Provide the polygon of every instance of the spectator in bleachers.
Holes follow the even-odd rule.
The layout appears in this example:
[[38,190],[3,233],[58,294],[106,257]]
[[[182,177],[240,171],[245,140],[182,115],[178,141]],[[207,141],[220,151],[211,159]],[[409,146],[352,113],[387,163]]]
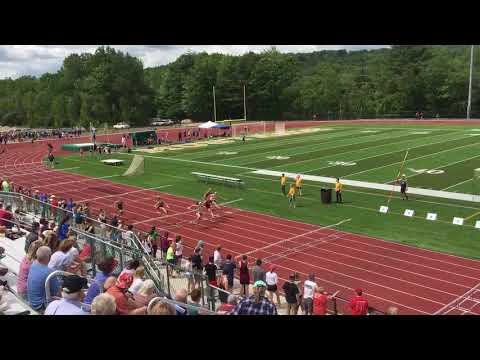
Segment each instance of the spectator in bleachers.
[[160,246],[161,254],[161,258],[164,259],[166,258],[166,254],[170,245],[169,241],[168,236],[169,233],[166,231],[164,231],[159,234]]
[[232,294],[231,293],[228,297],[227,302],[222,304],[218,307],[217,312],[218,314],[225,315],[229,313],[234,309],[238,302],[238,298],[236,295]]
[[[195,290],[194,288],[190,294],[190,297],[192,301],[187,304],[191,305],[191,306],[200,308],[201,307],[200,303],[201,297],[201,293],[200,289],[196,288]],[[199,315],[199,310],[191,307],[189,307],[187,313],[188,311],[188,315]]]
[[55,233],[53,232],[48,232],[48,235],[44,237],[43,243],[44,245],[49,247],[52,251],[53,252],[57,251],[59,244],[58,239]]
[[40,240],[36,240],[30,244],[27,254],[25,255],[20,264],[19,271],[17,279],[17,292],[22,299],[27,300],[27,284],[29,271],[33,263],[36,259],[36,253],[38,248],[42,246],[42,242]]
[[25,248],[24,246],[25,253],[27,253],[29,249],[31,244],[35,241],[39,239],[38,235],[39,231],[39,223],[34,221],[32,224],[32,231],[26,236],[25,243]]
[[175,252],[176,262],[178,266],[181,266],[182,264],[183,250],[183,246],[182,237],[179,235],[177,235],[175,239]]
[[394,306],[389,306],[391,307],[388,307],[385,314],[388,315],[398,315],[398,308]]
[[45,315],[88,315],[88,312],[84,311],[81,303],[84,297],[84,292],[83,290],[87,288],[87,279],[76,275],[68,275],[63,278],[62,289],[62,299],[52,301],[47,307],[45,311]]
[[103,285],[103,291],[105,292],[110,288],[116,284],[117,280],[118,279],[114,276],[109,276],[105,281],[105,283]]
[[[46,246],[42,246],[37,249],[36,256],[37,258],[31,266],[28,276],[27,285],[27,295],[30,306],[35,310],[41,312],[45,310],[47,304],[46,303],[45,282],[47,277],[54,271],[48,267],[51,255],[51,249]],[[53,295],[60,295],[60,287],[57,279],[55,277],[50,280],[50,293]]]
[[10,185],[7,178],[4,178],[1,184],[2,188],[2,191],[5,192],[10,192]]
[[210,255],[208,263],[205,265],[204,270],[208,280],[209,285],[215,286],[216,287],[218,286],[217,279],[217,275],[216,270],[217,272],[217,267],[214,263],[214,257]]
[[74,239],[68,239],[62,242],[61,242],[59,246],[57,251],[55,251],[51,257],[48,267],[55,271],[58,270],[65,271],[72,262],[73,261],[72,257],[68,254],[74,243]]
[[163,301],[157,301],[151,308],[148,313],[148,315],[171,315],[169,316],[176,315],[176,313],[175,308],[171,305],[170,304]]
[[248,297],[249,295],[250,275],[248,265],[248,260],[247,255],[242,255],[242,259],[239,263],[238,268],[239,266],[239,279],[241,287],[240,291],[240,295],[243,296]]
[[363,295],[363,290],[359,288],[358,287],[355,291],[356,295],[351,299],[350,304],[352,315],[368,315],[368,310],[369,308],[368,301]]
[[262,267],[262,261],[261,259],[257,259],[256,261],[256,265],[253,267],[252,272],[253,282],[256,282],[260,280],[264,282],[265,282],[266,278],[266,274],[265,271]]
[[233,260],[232,262],[232,257],[229,253],[226,257],[226,261],[224,262],[223,267],[222,273],[227,276],[227,282],[228,286],[227,291],[229,291],[233,289],[234,283],[234,274],[236,266],[235,262]]
[[134,259],[127,262],[125,269],[123,269],[119,276],[120,277],[124,274],[126,273],[132,276],[132,282],[133,280],[133,276],[135,272],[135,271],[140,265],[140,264],[139,260],[135,259]]
[[145,275],[145,268],[142,266],[140,266],[135,269],[135,271],[133,275],[133,280],[132,284],[129,289],[129,292],[134,295],[139,291],[143,284]]
[[317,285],[315,281],[315,276],[314,274],[310,274],[307,279],[304,283],[303,298],[303,305],[304,315],[313,315],[313,297],[316,290],[318,286]]
[[144,314],[146,310],[146,307],[142,307],[138,308],[133,299],[131,295],[127,295],[128,289],[131,285],[133,281],[133,277],[130,273],[125,273],[119,277],[114,286],[111,286],[106,292],[114,297],[116,305],[118,315],[137,315]]
[[115,298],[107,293],[103,293],[95,297],[91,305],[91,315],[116,315],[116,307]]
[[156,258],[157,256],[158,244],[159,246],[158,238],[158,234],[155,226],[152,226],[152,227],[149,233],[148,234],[147,241],[149,241],[151,245],[152,253],[151,255]]
[[204,241],[200,240],[199,240],[194,250],[194,251],[198,249],[199,251],[199,255],[202,256],[203,256],[204,244],[205,246]]
[[69,230],[69,226],[68,222],[69,218],[68,216],[65,216],[62,220],[59,227],[58,228],[58,238],[60,242],[61,242],[67,238],[67,235]]
[[113,257],[109,256],[101,260],[97,266],[100,271],[97,272],[93,282],[89,288],[84,301],[87,304],[92,304],[95,297],[101,293],[101,289],[104,285],[108,277],[110,277],[115,268],[117,264]]
[[247,298],[241,300],[238,304],[230,314],[235,315],[277,315],[277,308],[265,295],[266,290],[267,286],[265,282],[261,280],[259,280],[254,283],[253,288],[253,295]]
[[[175,293],[175,301],[182,303],[187,304],[188,296],[187,290],[185,289],[178,289]],[[175,310],[177,315],[186,315],[188,314],[187,309],[179,305],[175,305]],[[194,289],[193,288],[192,293]]]
[[150,301],[156,296],[155,293],[155,288],[153,280],[149,279],[148,279],[143,282],[142,286],[139,290],[134,296],[134,298],[135,302],[138,307],[147,306]]
[[287,315],[297,315],[299,305],[301,301],[300,296],[300,291],[297,284],[295,282],[295,274],[291,274],[288,281],[283,284],[283,289],[285,294],[285,298],[287,303]]
[[[6,206],[4,210],[3,206],[4,205],[0,203],[0,226],[4,226],[8,229],[9,229],[13,227],[12,218],[13,220],[13,214],[8,210],[10,206]],[[10,209],[11,211],[11,206]]]
[[270,299],[271,302],[274,303],[273,298],[273,294],[275,294],[277,299],[277,306],[279,307],[281,306],[280,297],[278,289],[278,276],[275,272],[275,266],[271,265],[268,272],[266,274],[266,280],[268,295]]

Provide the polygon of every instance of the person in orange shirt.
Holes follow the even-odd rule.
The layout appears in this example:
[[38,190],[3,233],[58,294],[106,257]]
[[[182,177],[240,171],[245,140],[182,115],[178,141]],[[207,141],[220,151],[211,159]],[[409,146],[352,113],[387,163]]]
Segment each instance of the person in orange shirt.
[[368,311],[369,307],[368,301],[363,295],[363,290],[358,288],[355,291],[356,295],[351,299],[350,304],[352,315],[368,315]]
[[336,178],[335,190],[336,192],[336,201],[337,203],[341,203],[343,202],[342,197],[342,193],[343,184],[341,183],[340,182],[339,178]]

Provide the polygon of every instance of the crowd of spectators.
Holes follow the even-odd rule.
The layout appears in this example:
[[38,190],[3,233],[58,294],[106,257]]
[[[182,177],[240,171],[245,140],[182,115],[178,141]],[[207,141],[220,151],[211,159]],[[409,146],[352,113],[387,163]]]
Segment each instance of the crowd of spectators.
[[76,137],[81,136],[82,132],[82,128],[74,127],[76,128],[56,129],[13,129],[8,131],[0,132],[0,144],[5,144],[15,142],[22,142],[55,137],[56,138]]

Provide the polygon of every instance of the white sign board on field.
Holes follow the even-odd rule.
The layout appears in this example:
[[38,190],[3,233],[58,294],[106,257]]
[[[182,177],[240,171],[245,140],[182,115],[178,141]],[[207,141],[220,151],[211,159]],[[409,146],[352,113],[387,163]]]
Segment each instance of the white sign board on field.
[[387,213],[388,211],[388,207],[386,206],[381,206],[379,210],[379,212],[383,213]]
[[427,213],[427,215],[426,219],[429,220],[433,221],[437,220],[437,214],[435,213]]
[[413,217],[414,213],[414,210],[408,209],[407,208],[404,212],[404,216]]
[[454,216],[452,223],[456,225],[463,225],[464,221],[464,219],[463,218],[455,217]]
[[477,220],[475,224],[475,228],[480,229],[480,220]]

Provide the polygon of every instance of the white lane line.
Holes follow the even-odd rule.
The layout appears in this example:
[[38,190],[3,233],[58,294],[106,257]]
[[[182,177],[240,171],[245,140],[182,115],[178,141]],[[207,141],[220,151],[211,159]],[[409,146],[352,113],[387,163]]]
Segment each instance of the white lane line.
[[47,168],[43,169],[39,169],[38,171],[26,172],[20,172],[16,170],[14,172],[12,175],[8,175],[6,174],[7,177],[17,177],[33,175],[38,174],[48,174],[52,172],[59,172],[65,170],[71,170],[80,168],[78,167],[70,167],[72,168],[58,169],[51,169]]
[[306,236],[315,232],[316,232],[338,226],[346,222],[351,221],[351,218],[348,218],[341,221],[337,223],[321,227],[292,237],[285,239],[283,239],[274,243],[268,245],[245,253],[236,257],[237,258],[244,255],[248,255],[259,251],[264,251],[264,250],[274,246],[278,246],[279,244],[283,244],[286,242],[291,241],[297,238],[301,237]]
[[480,283],[478,283],[465,293],[459,296],[435,312],[434,311],[433,315],[437,315],[442,313],[445,310],[450,307],[461,299],[466,297],[472,293],[478,290],[480,286]]
[[[126,192],[117,194],[102,196],[86,199],[76,201],[76,203],[78,203],[92,201],[106,198],[115,197],[121,197],[129,194],[152,190],[168,187],[169,187],[174,185],[162,185],[162,186],[147,188],[143,188],[143,189]],[[75,190],[78,191],[80,190]]]
[[[174,217],[192,213],[198,211],[195,209],[190,211],[180,213],[170,214],[171,215],[162,216],[151,218],[133,223],[135,226],[139,224],[145,223],[157,220],[163,220],[170,217]],[[230,204],[244,200],[242,198],[238,198],[240,199],[236,199],[219,204],[217,205],[222,206]]]
[[91,178],[79,180],[70,181],[57,183],[53,183],[44,185],[40,185],[32,187],[32,189],[39,188],[56,186],[61,185],[65,185],[74,183],[78,183],[83,182],[92,181],[110,178],[121,176],[121,174],[117,174],[119,175],[112,175],[95,178]]

